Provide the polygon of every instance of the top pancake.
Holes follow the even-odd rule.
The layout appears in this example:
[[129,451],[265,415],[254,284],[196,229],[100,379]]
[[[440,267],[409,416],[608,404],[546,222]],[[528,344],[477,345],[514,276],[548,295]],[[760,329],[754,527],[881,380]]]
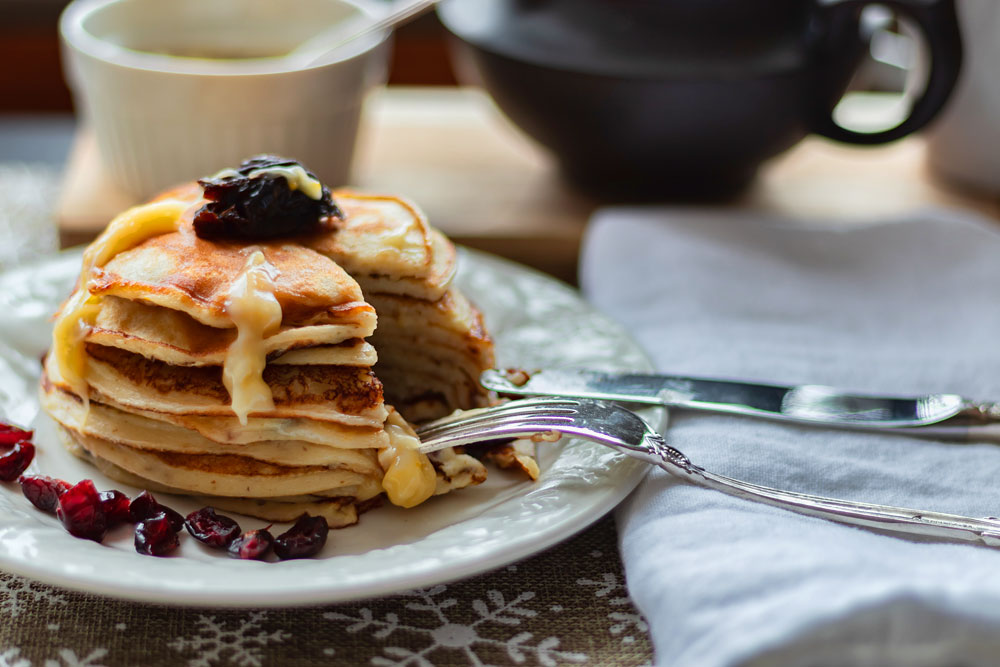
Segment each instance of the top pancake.
[[298,244],[279,242],[248,245],[203,240],[197,237],[190,225],[183,225],[179,231],[156,236],[117,255],[101,268],[94,269],[90,282],[90,293],[143,301],[186,313],[203,324],[220,328],[232,328],[233,322],[226,312],[227,297],[251,254],[260,249],[268,263],[276,269],[274,295],[281,306],[284,325],[342,324],[364,302],[360,287],[342,268],[328,258]]
[[441,233],[429,226],[423,213],[412,202],[400,197],[358,193],[348,190],[337,190],[332,195],[344,214],[344,220],[331,220],[332,230],[311,236],[305,244],[337,262],[358,280],[366,294],[381,293],[404,295],[435,302],[445,293],[454,275],[456,255],[454,247]]
[[253,244],[200,239],[194,232],[191,219],[204,202],[201,186],[193,182],[166,192],[153,201],[175,199],[191,203],[177,232],[156,236],[118,255],[91,276],[91,292],[138,300],[184,312],[206,325],[222,328],[233,326],[223,311],[227,293],[251,253],[259,249],[278,272],[274,293],[282,307],[285,325],[338,324],[340,306],[348,310],[364,300],[362,292],[394,294],[435,301],[445,294],[455,273],[456,251],[446,237],[428,224],[423,212],[404,198],[339,190],[333,195],[345,218],[325,220],[320,231],[300,237]]

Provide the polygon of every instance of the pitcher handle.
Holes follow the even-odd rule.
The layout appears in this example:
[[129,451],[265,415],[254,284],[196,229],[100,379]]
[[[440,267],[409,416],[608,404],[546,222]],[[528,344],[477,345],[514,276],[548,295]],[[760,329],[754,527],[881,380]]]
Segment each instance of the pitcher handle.
[[926,86],[914,103],[908,116],[896,126],[877,132],[861,132],[841,127],[832,117],[832,107],[821,111],[811,131],[828,138],[843,142],[868,145],[881,144],[901,138],[920,129],[932,120],[948,99],[957,82],[963,59],[962,42],[954,0],[842,0],[828,6],[827,10],[835,14],[845,12],[856,22],[865,6],[876,4],[886,6],[912,19],[918,27],[929,47],[930,65]]

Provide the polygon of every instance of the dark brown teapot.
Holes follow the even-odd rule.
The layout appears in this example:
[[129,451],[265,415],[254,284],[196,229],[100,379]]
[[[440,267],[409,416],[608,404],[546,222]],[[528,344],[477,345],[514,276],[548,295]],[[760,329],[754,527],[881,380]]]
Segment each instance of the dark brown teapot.
[[831,115],[868,47],[872,29],[861,19],[867,0],[446,0],[437,8],[444,25],[461,40],[481,81],[500,107],[521,129],[554,152],[564,170],[575,181],[605,194],[648,197],[716,197],[734,194],[750,182],[761,162],[785,150],[811,132],[856,145],[884,143],[912,133],[927,124],[943,106],[956,82],[963,55],[953,0],[889,0],[880,2],[917,23],[929,46],[930,68],[926,87],[900,125],[881,132],[863,133],[842,128]]

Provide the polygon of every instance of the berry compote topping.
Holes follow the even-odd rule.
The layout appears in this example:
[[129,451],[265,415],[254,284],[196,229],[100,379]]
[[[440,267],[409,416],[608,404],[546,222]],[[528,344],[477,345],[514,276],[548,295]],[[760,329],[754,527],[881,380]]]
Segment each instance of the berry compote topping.
[[130,501],[127,495],[117,490],[110,490],[99,493],[99,496],[108,521],[109,528],[125,523],[131,523],[130,508]]
[[328,188],[322,185],[319,199],[314,199],[301,189],[294,187],[282,172],[301,169],[314,182],[319,183],[315,176],[294,160],[268,155],[259,155],[244,161],[236,170],[225,170],[214,176],[199,181],[209,202],[196,212],[193,222],[195,231],[199,237],[209,239],[264,239],[301,234],[311,231],[325,218],[333,217],[342,218],[343,214],[333,201]]
[[62,480],[40,475],[22,475],[18,480],[24,496],[37,508],[48,513],[55,513],[59,498],[64,492],[70,489],[70,485]]
[[134,542],[136,551],[141,554],[156,556],[164,556],[176,549],[179,545],[179,538],[171,523],[170,518],[164,513],[160,513],[154,516],[143,519],[136,524]]
[[240,536],[241,528],[236,521],[226,516],[217,514],[214,508],[206,507],[189,514],[184,522],[188,532],[196,539],[213,548],[225,549],[236,539]]
[[130,518],[133,523],[137,523],[145,519],[153,517],[159,514],[165,514],[175,532],[180,531],[184,525],[184,517],[174,510],[159,503],[149,491],[143,491],[131,501],[129,509]]
[[11,424],[0,421],[0,446],[10,446],[22,441],[29,440],[33,437],[33,431],[20,428]]
[[313,557],[322,549],[326,542],[329,529],[326,520],[321,517],[314,517],[304,513],[289,530],[275,538],[273,549],[276,555],[282,560]]
[[10,482],[15,480],[27,469],[34,457],[35,453],[34,445],[30,441],[24,440],[15,444],[7,451],[0,454],[0,480],[6,482]]
[[59,496],[56,511],[57,516],[70,533],[74,536],[93,540],[98,542],[102,541],[107,529],[107,519],[98,493],[92,481],[85,479],[67,490]]
[[248,531],[231,542],[228,548],[229,555],[234,558],[245,559],[262,560],[272,548],[275,539],[269,531],[270,526],[267,528]]

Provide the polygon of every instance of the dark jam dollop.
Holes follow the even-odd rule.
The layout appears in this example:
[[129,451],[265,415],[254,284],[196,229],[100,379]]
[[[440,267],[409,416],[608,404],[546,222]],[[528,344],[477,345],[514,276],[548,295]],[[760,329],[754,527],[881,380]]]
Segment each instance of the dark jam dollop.
[[[293,189],[284,175],[268,173],[251,176],[254,172],[275,167],[302,167],[296,161],[269,155],[259,155],[244,161],[239,167],[199,181],[209,202],[196,212],[193,222],[196,235],[206,239],[266,239],[307,233],[317,227],[322,219],[332,217],[343,218],[343,214],[333,200],[327,187],[323,185],[320,200],[313,199],[299,189]],[[306,173],[315,180],[315,175],[306,169]]]

